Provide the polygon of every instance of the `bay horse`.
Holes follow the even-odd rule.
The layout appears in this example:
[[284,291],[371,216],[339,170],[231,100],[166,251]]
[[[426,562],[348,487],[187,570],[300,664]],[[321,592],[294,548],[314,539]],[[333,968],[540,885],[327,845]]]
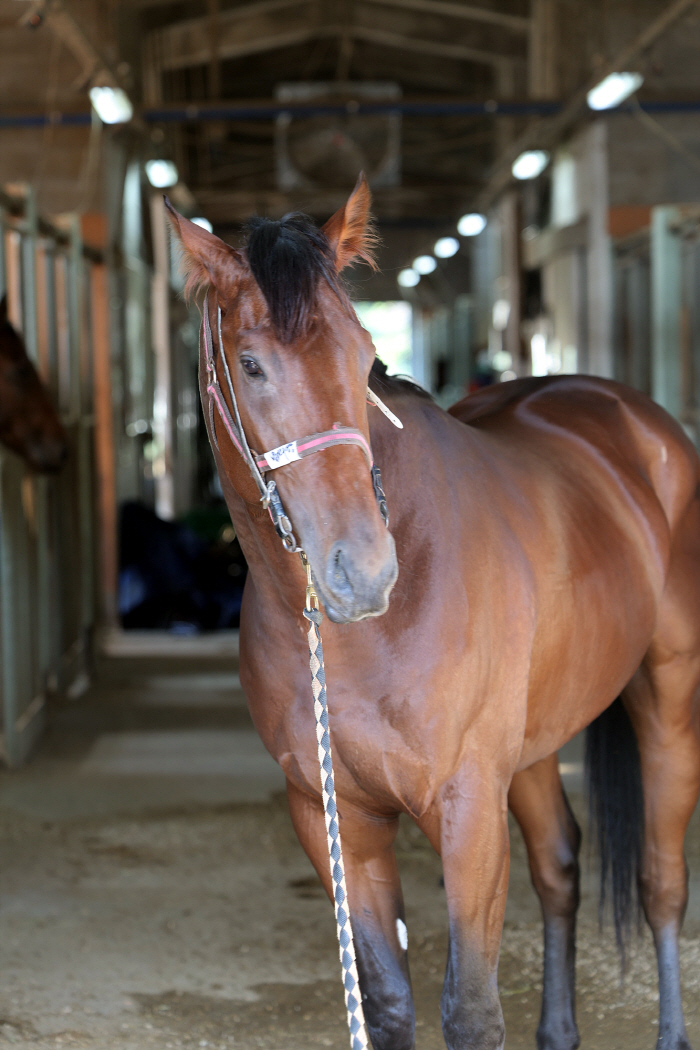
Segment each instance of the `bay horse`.
[[[441,1004],[444,1039],[450,1050],[497,1050],[506,1038],[497,987],[497,967],[508,880],[508,804],[522,829],[545,924],[544,993],[536,1044],[542,1050],[573,1050],[579,1043],[573,1000],[579,832],[560,783],[556,750],[591,723],[589,766],[620,936],[636,880],[658,954],[660,992],[658,1050],[689,1050],[681,1004],[678,939],[688,893],[682,840],[700,788],[700,460],[679,425],[649,399],[614,382],[583,376],[515,380],[470,396],[446,414],[412,384],[381,375],[370,336],[358,321],[338,276],[352,260],[371,260],[370,193],[363,177],[346,203],[320,230],[304,216],[254,220],[244,249],[236,250],[170,209],[191,289],[208,287],[205,312],[219,369],[229,368],[243,431],[254,449],[269,448],[336,426],[360,431],[382,469],[391,524],[386,529],[362,447],[340,444],[274,471],[284,509],[311,564],[316,589],[325,609],[324,642],[338,805],[365,1014],[374,1050],[407,1050],[414,1046],[414,1020],[400,881],[393,847],[400,812],[409,814],[442,857],[449,922],[449,947]],[[286,775],[290,812],[297,834],[327,891],[331,892],[306,646],[304,569],[280,544],[247,465],[231,439],[222,410],[209,412],[211,387],[201,363],[200,389],[222,487],[249,567],[241,616],[240,676],[257,730]],[[401,431],[366,401],[367,381],[405,426]]]
[[66,434],[48,392],[28,355],[22,338],[9,321],[6,295],[0,301],[0,443],[23,458],[32,469],[41,473],[54,473],[60,469],[67,456]]

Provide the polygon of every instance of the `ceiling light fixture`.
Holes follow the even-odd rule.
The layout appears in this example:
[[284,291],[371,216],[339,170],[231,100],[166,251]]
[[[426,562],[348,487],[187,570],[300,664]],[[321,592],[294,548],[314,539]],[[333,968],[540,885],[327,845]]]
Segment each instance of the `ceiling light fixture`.
[[422,276],[427,275],[435,271],[437,264],[433,256],[425,254],[418,257],[412,262],[412,267],[415,272]]
[[468,213],[461,217],[457,224],[457,229],[461,236],[468,237],[478,236],[485,228],[487,224],[487,220],[485,216],[479,213]]
[[458,240],[453,237],[443,237],[438,239],[434,246],[434,254],[439,258],[444,259],[452,257],[458,252],[460,245]]
[[172,161],[163,159],[154,159],[146,162],[145,167],[147,176],[150,183],[154,188],[162,189],[174,186],[178,181],[178,171],[176,166]]
[[512,166],[512,173],[515,178],[519,180],[528,180],[533,179],[540,175],[546,168],[550,159],[550,155],[547,151],[541,150],[529,150],[520,154]]
[[407,268],[400,271],[397,277],[397,281],[400,286],[406,288],[414,288],[420,281],[420,276],[416,271],[411,268]]
[[590,108],[597,111],[605,110],[617,107],[641,87],[644,81],[643,76],[637,72],[614,72],[607,76],[587,93],[587,101]]
[[105,124],[119,124],[129,122],[133,116],[133,106],[123,89],[106,86],[93,86],[89,92],[91,103],[100,120]]
[[209,220],[204,217],[196,217],[191,220],[194,223],[204,229],[210,233],[213,233],[213,226]]

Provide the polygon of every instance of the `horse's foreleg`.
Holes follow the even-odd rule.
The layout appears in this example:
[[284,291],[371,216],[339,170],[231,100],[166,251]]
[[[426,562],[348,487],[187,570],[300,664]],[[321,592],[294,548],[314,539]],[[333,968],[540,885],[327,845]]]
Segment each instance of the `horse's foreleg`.
[[442,857],[449,923],[449,941],[447,965],[441,1001],[443,1035],[449,1050],[499,1050],[503,1045],[505,1032],[497,985],[497,968],[507,891],[509,863],[506,786],[498,783],[493,768],[485,768],[482,773],[473,770],[444,786],[434,817],[419,822]]
[[[398,825],[398,817],[387,819],[365,816],[339,800],[338,805],[348,895],[366,1023],[374,1050],[413,1050],[415,1021],[407,957],[405,916],[401,887],[393,847]],[[319,800],[303,793],[288,782],[288,795],[292,819],[299,839],[332,899],[332,890],[323,809]]]
[[514,776],[509,793],[509,805],[522,830],[527,849],[532,881],[541,903],[544,923],[544,971],[542,1009],[537,1035],[538,1050],[576,1050],[580,1041],[575,1019],[575,938],[576,914],[579,902],[579,874],[578,857],[581,835],[563,790],[558,770],[557,754],[555,754]]

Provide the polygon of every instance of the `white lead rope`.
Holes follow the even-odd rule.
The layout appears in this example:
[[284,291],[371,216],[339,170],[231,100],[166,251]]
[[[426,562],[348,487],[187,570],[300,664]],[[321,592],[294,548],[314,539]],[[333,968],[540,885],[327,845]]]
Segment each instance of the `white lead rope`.
[[366,1030],[346,885],[333,772],[322,644],[319,630],[322,617],[312,582],[310,565],[303,551],[301,556],[307,575],[306,605],[303,614],[309,622],[308,640],[322,792],[339,947],[351,1050],[369,1050],[370,1046]]

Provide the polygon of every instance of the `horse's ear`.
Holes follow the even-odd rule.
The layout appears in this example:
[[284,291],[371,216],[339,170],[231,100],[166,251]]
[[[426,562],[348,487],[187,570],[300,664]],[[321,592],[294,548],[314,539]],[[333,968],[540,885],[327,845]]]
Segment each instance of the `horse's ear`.
[[199,290],[212,285],[223,298],[230,297],[236,290],[244,265],[241,254],[210,232],[178,213],[165,195],[164,200],[171,226],[182,250],[181,264],[186,278],[184,293],[186,299],[193,297]]
[[370,215],[371,195],[365,175],[361,171],[355,187],[346,204],[329,219],[322,228],[334,252],[337,272],[341,271],[352,262],[359,259],[366,263],[373,269],[378,269],[374,255],[378,240]]

